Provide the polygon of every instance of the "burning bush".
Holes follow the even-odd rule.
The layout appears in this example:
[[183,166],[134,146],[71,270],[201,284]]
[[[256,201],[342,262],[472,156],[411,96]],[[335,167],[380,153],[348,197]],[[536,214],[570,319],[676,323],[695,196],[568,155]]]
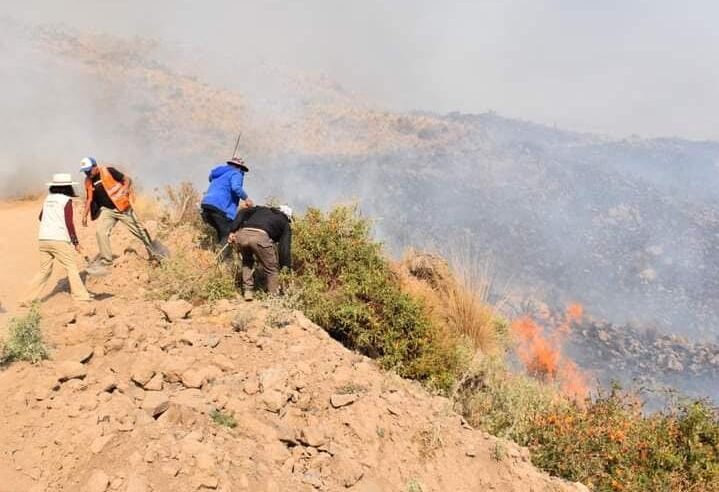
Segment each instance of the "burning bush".
[[518,338],[517,354],[530,375],[546,382],[557,382],[564,393],[580,402],[589,394],[585,376],[580,372],[576,364],[562,353],[562,346],[566,336],[570,333],[572,323],[578,321],[584,312],[580,304],[572,304],[567,309],[559,326],[555,328],[551,335],[545,334],[545,330],[537,322],[526,316],[514,321],[511,325],[512,332]]

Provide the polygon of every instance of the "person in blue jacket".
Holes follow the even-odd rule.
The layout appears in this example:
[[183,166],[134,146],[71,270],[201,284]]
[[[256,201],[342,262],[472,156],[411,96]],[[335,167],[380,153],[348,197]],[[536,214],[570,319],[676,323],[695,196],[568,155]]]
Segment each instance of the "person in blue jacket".
[[201,213],[203,221],[213,228],[217,234],[218,243],[223,247],[227,242],[228,237],[231,232],[231,226],[237,215],[239,203],[242,199],[247,206],[253,206],[253,202],[249,198],[243,187],[244,175],[250,170],[241,157],[234,157],[224,164],[216,166],[211,172],[209,176],[210,185],[201,202]]

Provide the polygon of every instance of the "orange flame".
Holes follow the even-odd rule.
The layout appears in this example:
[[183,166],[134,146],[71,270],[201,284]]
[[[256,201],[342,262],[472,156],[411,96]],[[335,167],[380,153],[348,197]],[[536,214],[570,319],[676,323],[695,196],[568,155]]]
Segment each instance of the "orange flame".
[[511,327],[518,339],[517,354],[530,375],[548,382],[557,382],[564,393],[580,402],[588,395],[588,389],[585,377],[575,363],[562,354],[562,346],[565,338],[571,331],[572,323],[579,321],[583,315],[583,307],[576,303],[568,306],[560,323],[551,336],[545,336],[544,329],[528,316],[517,319],[512,323]]

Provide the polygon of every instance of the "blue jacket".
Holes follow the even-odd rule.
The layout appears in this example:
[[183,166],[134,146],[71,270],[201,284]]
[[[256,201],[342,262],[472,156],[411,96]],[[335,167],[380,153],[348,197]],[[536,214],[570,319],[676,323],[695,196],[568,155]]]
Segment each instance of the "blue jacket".
[[211,172],[209,176],[210,185],[202,200],[202,204],[212,206],[222,211],[229,220],[234,220],[237,214],[237,210],[240,200],[245,200],[248,196],[243,187],[244,171],[236,167],[225,164],[221,164],[214,168]]

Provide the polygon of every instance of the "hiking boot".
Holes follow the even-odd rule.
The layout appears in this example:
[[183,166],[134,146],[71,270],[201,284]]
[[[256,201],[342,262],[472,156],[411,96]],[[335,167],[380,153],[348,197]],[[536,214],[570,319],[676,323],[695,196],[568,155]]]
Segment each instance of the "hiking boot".
[[253,292],[249,290],[246,290],[243,295],[244,300],[248,302],[254,301],[253,300]]

